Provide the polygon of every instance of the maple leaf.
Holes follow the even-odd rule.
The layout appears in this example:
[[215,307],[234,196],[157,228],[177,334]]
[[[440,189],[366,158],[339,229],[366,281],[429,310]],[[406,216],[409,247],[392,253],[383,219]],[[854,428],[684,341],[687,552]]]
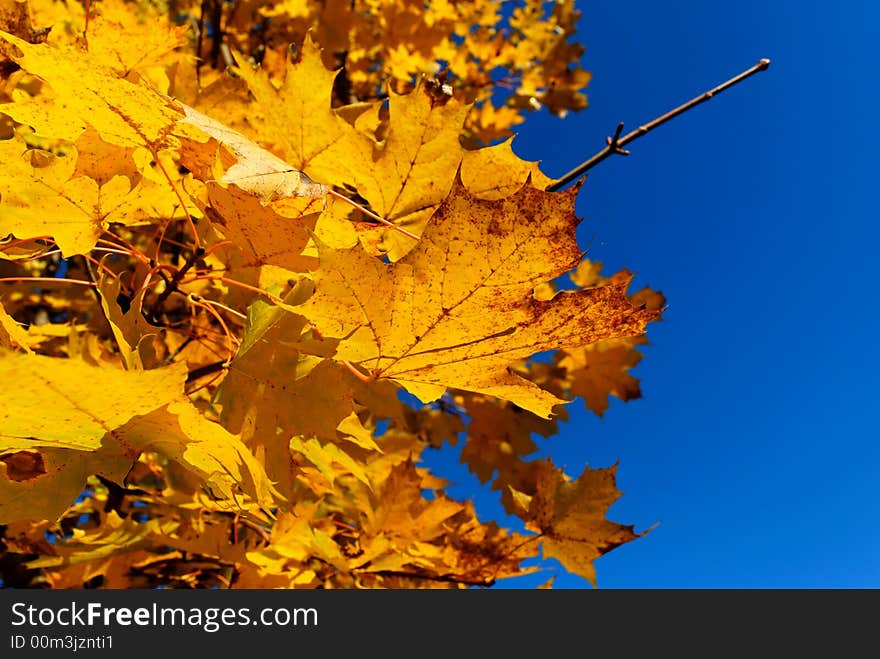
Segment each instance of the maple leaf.
[[557,364],[568,372],[569,392],[570,396],[581,396],[586,406],[600,417],[608,409],[608,396],[613,395],[626,402],[641,397],[641,391],[638,379],[628,374],[628,370],[634,367],[641,361],[642,356],[634,346],[648,342],[642,337],[628,337],[620,339],[612,339],[601,341],[593,345],[567,350],[559,356]]
[[0,157],[5,163],[5,174],[0,183],[0,209],[2,213],[0,232],[18,235],[53,235],[65,255],[89,251],[103,230],[103,225],[118,216],[115,212],[131,191],[129,180],[123,176],[116,176],[100,186],[93,178],[75,175],[76,151],[60,157],[43,151],[29,150],[19,138],[0,141]]
[[[639,398],[641,394],[640,382],[628,372],[642,360],[642,354],[637,348],[648,343],[646,336],[633,336],[606,339],[590,345],[566,348],[554,353],[552,364],[535,363],[518,366],[517,371],[540,386],[568,399],[581,395],[587,408],[601,417],[608,408],[608,397],[613,395],[625,402]],[[602,263],[584,259],[570,275],[571,281],[583,289],[604,285],[613,279],[601,275]],[[665,309],[665,299],[662,294],[646,287],[628,296],[634,306],[660,313]],[[544,296],[550,299],[555,292],[554,288]]]
[[[359,194],[369,201],[373,209],[384,218],[420,234],[424,224],[452,187],[461,160],[465,153],[459,141],[462,126],[469,107],[451,99],[440,105],[422,86],[407,95],[390,94],[388,129],[381,143],[364,139],[349,156],[352,169],[352,181]],[[413,244],[408,241],[388,255],[393,261]],[[389,234],[388,239],[398,239]]]
[[[167,92],[170,82],[167,73],[166,66],[181,59],[190,59],[190,55],[181,55],[176,51],[187,44],[190,25],[172,25],[168,13],[160,13],[157,7],[146,3],[139,5],[137,13],[123,0],[103,0],[96,7],[98,11],[90,20],[88,35],[88,52],[93,61],[105,63],[110,66],[123,78],[148,80],[156,90]],[[123,40],[118,37],[122,34],[126,35]]]
[[159,362],[154,343],[158,337],[159,329],[149,324],[141,312],[146,290],[142,290],[131,302],[127,312],[123,312],[117,301],[120,295],[121,287],[120,279],[103,276],[99,279],[97,287],[101,298],[101,306],[108,321],[127,368],[131,370],[142,370],[157,367]]
[[296,272],[308,271],[316,266],[316,258],[303,254],[309,242],[309,230],[314,229],[320,213],[324,207],[323,200],[307,197],[287,198],[264,205],[257,198],[235,185],[225,187],[215,184],[208,184],[208,200],[211,206],[206,209],[206,217],[243,252],[248,265],[274,265]]
[[[111,434],[133,418],[161,407],[180,395],[184,375],[179,368],[137,373],[111,369],[98,369],[66,360],[0,351],[0,372],[3,378],[14,378],[17,384],[4,393],[4,407],[0,413],[0,452],[5,456],[19,456],[12,461],[18,468],[11,468],[7,462],[5,474],[0,477],[0,520],[35,518],[56,519],[79,494],[89,474],[98,473],[112,480],[121,480],[139,453],[134,447],[119,443]],[[25,462],[30,466],[25,472],[20,468]],[[92,376],[83,382],[83,374]]]
[[[406,95],[391,93],[389,107],[390,120],[382,140],[378,141],[368,128],[377,124],[378,105],[359,114],[353,128],[331,106],[331,93],[335,74],[324,67],[318,47],[309,36],[305,41],[298,63],[288,63],[284,80],[279,89],[274,86],[265,72],[241,67],[238,73],[245,79],[257,102],[253,115],[260,140],[279,149],[294,168],[325,184],[355,188],[381,217],[419,233],[425,221],[448,192],[464,153],[458,138],[469,107],[452,99],[440,104],[422,87]],[[412,239],[389,235],[386,250],[395,261],[412,246]]]
[[463,184],[473,195],[482,199],[502,199],[516,193],[528,180],[536,188],[545,189],[551,180],[542,173],[536,163],[521,160],[512,150],[512,140],[507,140],[499,144],[493,146],[467,151],[462,159],[460,175]]
[[544,419],[503,401],[484,396],[467,394],[461,396],[465,412],[470,421],[467,428],[467,441],[461,452],[461,459],[484,483],[490,480],[495,470],[499,471],[498,480],[506,485],[509,481],[509,473],[519,459],[536,451],[537,447],[531,438],[533,432],[547,438],[556,433],[557,425],[555,421]]
[[[0,416],[0,543],[39,583],[53,587],[470,587],[530,572],[521,563],[543,549],[588,578],[595,556],[627,536],[600,522],[616,490],[585,474],[573,482],[545,461],[525,461],[536,447],[531,434],[554,435],[566,412],[556,405],[580,394],[597,410],[612,395],[631,398],[638,386],[627,370],[638,361],[645,325],[659,316],[663,298],[649,289],[628,295],[629,273],[605,277],[585,261],[571,275],[579,290],[558,292],[551,281],[579,264],[573,191],[544,193],[550,181],[536,165],[517,158],[509,141],[487,148],[472,148],[507,135],[527,111],[543,106],[558,114],[585,106],[579,45],[567,43],[578,17],[570,0],[548,7],[536,0],[505,13],[496,0],[467,2],[283,1],[220,3],[210,12],[187,0],[167,12],[155,4],[105,0],[86,11],[77,3],[31,0],[0,4],[0,113],[0,254],[5,296],[0,311],[0,376],[17,379]],[[473,504],[449,499],[445,481],[417,464],[426,446],[447,449],[463,437],[462,459],[539,535],[524,537],[478,519]],[[198,41],[178,18],[203,16]],[[427,402],[421,407],[404,402],[401,387]],[[551,362],[526,359],[555,349]]]
[[1,301],[0,303],[0,347],[5,348],[9,348],[18,347],[23,349],[27,352],[32,352],[29,345],[27,332],[8,314]]
[[256,101],[250,112],[251,120],[256,123],[258,138],[264,143],[274,145],[294,168],[305,173],[313,179],[331,185],[342,185],[349,175],[348,162],[350,143],[355,134],[354,130],[331,109],[331,94],[335,73],[327,70],[321,60],[320,49],[308,36],[303,44],[300,59],[296,64],[287,63],[284,81],[277,89],[264,71],[254,71],[246,65],[238,68],[238,73],[246,82]]
[[148,371],[124,371],[113,368],[99,368],[69,360],[1,351],[0,356],[0,376],[16,379],[17,386],[5,395],[6,408],[0,412],[0,454],[10,457],[0,484],[4,496],[0,500],[0,520],[18,519],[23,514],[51,520],[57,518],[80,492],[88,475],[97,473],[120,482],[142,451],[156,450],[199,474],[228,501],[235,501],[234,489],[242,488],[262,505],[274,504],[274,491],[259,464],[235,437],[201,416],[182,394],[185,371],[178,366]]
[[359,365],[376,378],[392,379],[425,402],[438,398],[447,387],[497,396],[548,419],[560,399],[518,376],[507,368],[514,361],[548,349],[587,344],[606,338],[639,335],[657,313],[633,308],[624,296],[630,277],[622,276],[599,288],[557,294],[551,301],[536,300],[531,294],[535,285],[565,272],[578,262],[581,255],[575,239],[574,190],[562,193],[547,193],[526,185],[507,199],[492,201],[474,198],[459,184],[434,214],[417,246],[396,264],[385,264],[357,248],[340,250],[319,246],[320,266],[314,274],[316,293],[303,304],[284,307],[309,319],[324,336],[338,341],[335,358]]
[[0,111],[9,115],[17,121],[34,127],[39,134],[75,142],[90,125],[96,128],[104,140],[116,145],[134,147],[158,144],[169,128],[182,114],[171,100],[149,89],[120,78],[116,72],[95,62],[88,53],[73,49],[60,49],[47,44],[33,45],[1,31],[0,40],[12,45],[18,52],[11,57],[23,69],[47,82],[51,88],[53,96],[42,94],[30,99],[19,99],[15,102],[0,104]]
[[567,569],[588,579],[596,587],[594,560],[618,546],[642,536],[645,533],[635,533],[634,528],[609,521],[605,517],[607,510],[622,494],[617,490],[615,480],[616,466],[594,470],[586,467],[580,477],[572,482],[549,461],[539,461],[535,495],[531,496],[515,492],[515,497],[520,507],[519,515],[526,521],[526,527],[540,534],[544,556],[558,559]]
[[[303,352],[318,346],[318,342],[309,339],[304,319],[263,302],[256,302],[249,308],[249,323],[244,339],[229,367],[229,373],[217,393],[216,400],[222,409],[221,419],[225,427],[235,432],[241,432],[243,441],[263,460],[270,476],[286,496],[291,497],[294,486],[293,457],[291,453],[291,442],[296,442],[298,452],[313,457],[320,455],[316,448],[307,453],[303,449],[314,437],[329,455],[338,455],[332,443],[349,444],[371,451],[380,449],[356,415],[354,377],[340,364]],[[300,289],[304,297],[309,289]],[[333,347],[324,347],[329,355]]]

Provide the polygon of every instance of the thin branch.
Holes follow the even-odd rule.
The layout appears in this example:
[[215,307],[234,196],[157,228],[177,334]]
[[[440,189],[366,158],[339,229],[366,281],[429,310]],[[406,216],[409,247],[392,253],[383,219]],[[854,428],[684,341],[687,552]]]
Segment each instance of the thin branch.
[[39,277],[8,277],[0,278],[0,283],[34,282],[55,283],[65,283],[78,284],[88,286],[96,286],[93,282],[89,281],[77,280],[65,278]]
[[206,376],[225,370],[229,364],[227,360],[222,360],[199,367],[189,372],[186,381],[188,383],[193,382]]
[[606,147],[584,162],[570,171],[547,187],[547,191],[558,191],[612,155],[626,155],[630,154],[623,147],[654,129],[696,106],[709,100],[720,93],[757,73],[768,69],[770,65],[770,60],[765,58],[747,70],[706,92],[641,126],[622,137],[620,135],[623,129],[623,121],[618,125],[614,136],[606,138]]
[[164,303],[172,293],[177,292],[179,284],[188,271],[195,265],[196,261],[204,256],[205,251],[203,247],[196,246],[191,253],[182,267],[175,272],[164,290],[159,295],[152,306],[150,314],[154,319],[158,317],[159,310]]

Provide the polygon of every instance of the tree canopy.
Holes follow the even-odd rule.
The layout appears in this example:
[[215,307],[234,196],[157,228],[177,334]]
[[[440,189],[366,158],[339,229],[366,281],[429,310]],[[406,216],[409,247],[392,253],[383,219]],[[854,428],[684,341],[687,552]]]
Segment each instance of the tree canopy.
[[[531,111],[543,108],[560,115],[586,107],[583,47],[571,41],[578,15],[572,2],[523,2],[508,10],[495,0],[410,2],[406,0],[248,0],[195,2],[2,0],[0,16],[0,371],[7,386],[0,409],[0,517],[3,584],[30,587],[414,588],[484,586],[538,569],[529,559],[544,556],[595,583],[594,559],[641,534],[605,515],[618,496],[614,466],[568,475],[550,459],[535,459],[536,439],[556,436],[571,404],[582,404],[602,416],[612,395],[628,401],[641,395],[631,369],[639,363],[647,325],[659,319],[665,303],[660,292],[631,289],[630,272],[605,273],[577,244],[575,202],[581,185],[551,192],[552,179],[513,152],[509,136]],[[419,458],[431,450],[453,451],[524,525],[518,532],[480,518],[472,502],[454,500]]]

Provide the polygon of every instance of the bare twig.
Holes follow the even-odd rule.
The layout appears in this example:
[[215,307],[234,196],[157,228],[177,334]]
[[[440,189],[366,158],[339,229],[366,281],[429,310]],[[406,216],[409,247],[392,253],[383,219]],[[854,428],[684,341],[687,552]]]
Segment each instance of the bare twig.
[[768,69],[770,65],[770,60],[765,58],[747,70],[706,92],[664,114],[650,122],[639,127],[622,137],[623,122],[619,123],[613,137],[606,138],[606,147],[570,171],[547,187],[547,191],[557,191],[564,187],[607,158],[613,155],[626,155],[630,154],[623,147],[654,129],[689,110],[694,107],[707,101],[720,93],[757,73]]

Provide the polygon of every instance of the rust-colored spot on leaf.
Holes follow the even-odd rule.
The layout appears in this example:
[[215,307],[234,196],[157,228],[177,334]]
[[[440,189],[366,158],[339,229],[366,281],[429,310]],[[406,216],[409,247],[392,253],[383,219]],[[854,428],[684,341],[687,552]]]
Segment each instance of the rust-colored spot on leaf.
[[42,456],[38,453],[23,451],[17,452],[0,456],[0,460],[6,464],[6,474],[9,479],[18,482],[28,481],[38,477],[46,473]]

